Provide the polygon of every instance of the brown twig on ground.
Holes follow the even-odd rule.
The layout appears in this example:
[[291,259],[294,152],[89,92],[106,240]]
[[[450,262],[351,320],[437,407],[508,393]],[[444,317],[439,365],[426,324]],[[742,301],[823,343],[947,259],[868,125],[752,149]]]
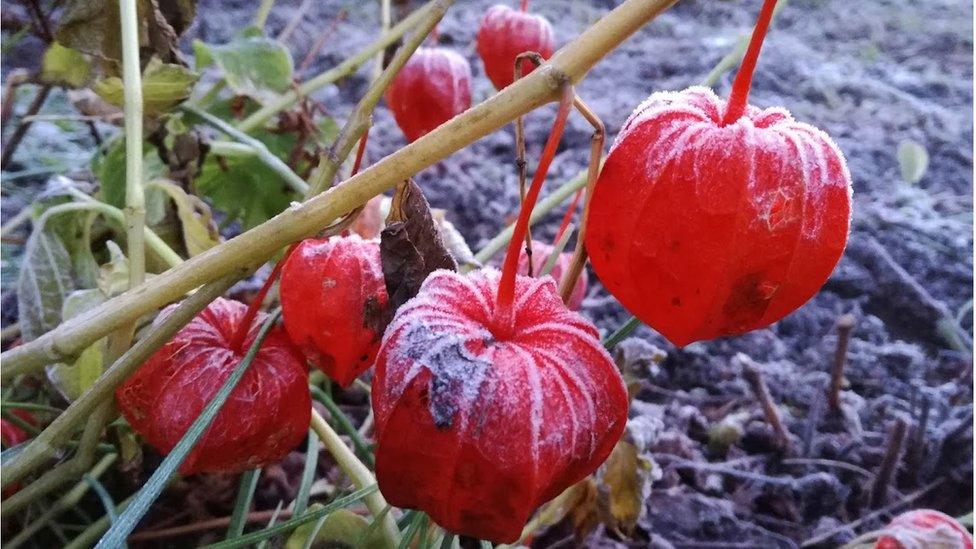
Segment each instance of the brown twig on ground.
[[908,425],[906,420],[902,417],[896,417],[895,421],[888,439],[885,455],[873,482],[870,494],[870,508],[876,508],[882,506],[885,502],[889,486],[892,481],[902,454],[902,449]]
[[844,372],[851,333],[855,324],[855,317],[850,314],[845,314],[839,318],[836,325],[837,333],[837,343],[834,357],[831,369],[831,378],[830,389],[828,395],[828,401],[831,409],[835,410],[839,410],[841,405],[839,396],[843,384]]
[[[140,531],[133,534],[127,539],[131,542],[158,540],[229,527],[232,517],[229,516],[206,520],[180,526]],[[286,520],[291,518],[292,510],[283,509],[278,511],[274,510],[255,511],[247,514],[245,519],[247,523],[267,523],[273,516],[280,520]]]
[[316,57],[328,38],[333,34],[338,24],[346,18],[348,13],[344,7],[338,13],[329,27],[320,34],[299,65],[296,74],[301,74],[309,67]]
[[[17,147],[32,124],[31,120],[23,120],[3,147],[2,158],[0,158],[0,169],[7,169],[9,163]],[[34,115],[40,110],[47,98],[51,90],[51,85],[44,84],[39,90],[33,101],[25,114],[25,118]]]
[[7,123],[13,114],[14,98],[15,91],[18,86],[28,81],[29,76],[26,70],[20,69],[15,69],[8,75],[5,89],[3,95],[2,104],[0,104],[0,130],[6,127]]
[[782,450],[787,450],[790,440],[789,433],[783,423],[778,409],[773,401],[768,388],[756,363],[750,357],[740,352],[733,359],[733,363],[738,363],[743,375],[754,395],[761,405],[766,420],[774,430],[778,446]]
[[907,470],[912,472],[913,477],[917,480],[919,478],[922,468],[922,462],[925,455],[925,435],[930,417],[931,407],[931,402],[927,395],[923,395],[920,399],[918,420],[914,425],[906,449],[904,460],[907,466]]

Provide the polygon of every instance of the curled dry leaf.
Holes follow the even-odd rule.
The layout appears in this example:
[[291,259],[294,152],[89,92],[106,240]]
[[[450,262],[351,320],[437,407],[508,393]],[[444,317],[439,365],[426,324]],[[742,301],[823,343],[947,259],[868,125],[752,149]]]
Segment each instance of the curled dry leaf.
[[438,228],[434,222],[428,203],[419,187],[410,179],[399,184],[392,201],[386,227],[381,231],[381,257],[384,276],[389,297],[389,314],[394,313],[398,307],[417,294],[421,285],[430,273],[439,269],[457,271],[457,264],[445,246]]
[[195,256],[207,250],[220,243],[220,235],[208,205],[196,196],[186,193],[182,188],[168,181],[156,181],[151,184],[165,192],[173,199],[181,225],[186,250],[190,256]]

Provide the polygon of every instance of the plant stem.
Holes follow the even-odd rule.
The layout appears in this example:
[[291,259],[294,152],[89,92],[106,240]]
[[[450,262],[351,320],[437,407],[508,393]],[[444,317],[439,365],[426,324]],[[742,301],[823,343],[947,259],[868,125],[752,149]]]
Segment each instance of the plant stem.
[[315,234],[324,225],[351,211],[410,176],[508,123],[516,117],[555,99],[564,83],[581,79],[592,66],[627,37],[671,5],[676,0],[626,0],[553,56],[545,65],[494,95],[332,189],[291,208],[242,234],[202,253],[156,277],[151,285],[140,286],[64,323],[35,340],[0,354],[0,380],[12,379],[12,374],[38,371],[47,363],[60,361],[81,351],[98,339],[144,314],[179,298],[192,288],[241,269],[242,264],[252,266],[262,263],[287,244]]
[[433,3],[433,1],[412,13],[375,41],[339,65],[306,81],[295,90],[288,91],[266,105],[237,124],[237,128],[245,132],[253,130],[266,122],[278,113],[294,105],[301,97],[306,96],[328,85],[352,74],[364,63],[378,53],[397,41],[425,15]]
[[129,266],[129,287],[134,288],[142,284],[145,278],[145,256],[144,235],[146,210],[142,181],[143,169],[142,131],[143,105],[141,75],[139,53],[139,36],[136,4],[135,0],[119,0],[121,27],[125,140],[126,159],[125,188],[125,220]]
[[[40,516],[29,523],[12,539],[5,543],[6,549],[15,549],[29,539],[34,534],[62,513],[76,505],[90,488],[89,482],[82,480],[52,505]],[[105,455],[88,473],[94,478],[98,478],[114,463],[118,456],[115,452]]]
[[424,14],[409,40],[400,47],[388,66],[383,70],[360,100],[335,141],[330,148],[329,153],[321,158],[318,168],[311,180],[306,198],[319,194],[331,184],[341,164],[348,156],[354,147],[366,134],[370,125],[372,112],[393,80],[412,55],[443,16],[447,9],[453,4],[453,0],[434,0],[423,9]]
[[517,265],[520,253],[520,247],[528,232],[530,218],[549,167],[562,136],[575,94],[571,85],[564,85],[555,121],[542,153],[539,164],[533,176],[532,182],[521,206],[519,216],[514,229],[513,238],[509,245],[502,269],[502,275],[498,286],[496,316],[496,323],[502,330],[511,323],[511,307],[514,297]]
[[642,323],[638,318],[631,316],[623,325],[614,332],[605,338],[603,342],[604,347],[609,351],[626,338]]
[[[750,41],[750,35],[747,34],[741,37],[738,42],[732,50],[722,58],[702,80],[700,84],[707,87],[714,87],[723,74],[736,66],[742,60]],[[789,0],[779,0],[773,12],[773,20],[778,15],[787,4]]]
[[[574,193],[586,185],[586,170],[579,173],[570,180],[552,192],[539,202],[533,210],[530,219],[530,223],[535,223],[553,209],[562,203]],[[514,230],[514,222],[490,240],[474,257],[482,264],[490,260],[496,253],[505,248],[510,241]]]
[[[311,414],[311,427],[321,441],[323,445],[335,459],[337,464],[358,489],[364,489],[376,483],[375,479],[370,471],[345,444],[339,436],[313,407]],[[400,540],[399,530],[393,517],[387,514],[382,519],[382,532],[388,547],[398,547]],[[377,491],[365,496],[365,503],[375,518],[379,519],[387,504],[381,493]]]
[[739,119],[744,113],[746,109],[753,76],[763,42],[773,15],[777,0],[764,0],[763,4],[747,50],[734,80],[722,122],[722,126],[730,124]]
[[231,141],[212,141],[208,143],[209,149],[209,154],[220,156],[232,157],[236,158],[243,157],[250,157],[257,156],[258,152],[252,147],[243,143]]
[[296,191],[303,194],[307,191],[308,187],[304,180],[300,177],[283,161],[268,150],[264,143],[257,139],[250,136],[221,119],[193,105],[184,104],[179,108],[183,111],[199,118],[212,127],[252,148],[259,160],[276,173],[290,186]]
[[139,341],[114,363],[76,400],[39,435],[30,442],[21,453],[4,465],[2,481],[4,486],[21,478],[41,465],[63,445],[75,428],[89,417],[102,401],[111,398],[116,388],[190,320],[243,276],[250,269],[244,268],[219,280],[205,286],[189,297],[155,326],[148,335]]
[[274,4],[275,0],[262,0],[255,14],[252,25],[262,30]]
[[349,437],[357,451],[363,459],[369,466],[373,466],[374,459],[367,445],[360,434],[354,427],[349,419],[327,393],[314,385],[310,387],[313,398],[325,406],[328,410],[333,420],[337,422],[342,429]]
[[846,362],[848,349],[851,333],[855,324],[855,317],[850,314],[845,314],[838,319],[836,324],[837,338],[837,343],[831,367],[831,380],[828,395],[828,402],[831,408],[835,410],[840,410],[841,406],[840,397],[844,376],[844,369]]
[[32,212],[32,207],[24,207],[16,214],[5,222],[0,229],[0,237],[7,237],[15,230],[31,218]]

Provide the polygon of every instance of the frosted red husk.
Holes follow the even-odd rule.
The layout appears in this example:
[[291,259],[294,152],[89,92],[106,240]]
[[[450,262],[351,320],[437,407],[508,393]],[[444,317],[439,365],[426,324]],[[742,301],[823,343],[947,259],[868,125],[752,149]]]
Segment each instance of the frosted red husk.
[[[497,89],[501,89],[511,84],[514,79],[515,62],[518,55],[527,52],[538,52],[544,59],[548,59],[554,51],[554,35],[552,27],[548,20],[541,16],[514,10],[505,5],[498,4],[489,8],[482,21],[477,37],[477,50],[484,64],[486,73]],[[522,60],[522,74],[527,75],[536,67],[530,60]]]
[[[169,453],[246,354],[266,316],[262,313],[257,315],[240,349],[231,349],[230,343],[248,309],[244,304],[219,297],[184,327],[116,390],[116,400],[120,411],[135,431],[162,454]],[[308,430],[311,404],[305,364],[280,328],[275,327],[269,332],[248,370],[201,438],[179,469],[184,476],[200,472],[231,473],[247,470],[280,460],[301,442]],[[171,306],[157,317],[158,322],[175,306]]]
[[471,106],[471,70],[467,60],[452,50],[440,47],[422,48],[417,50],[400,71],[385,94],[386,102],[393,113],[397,123],[409,141],[414,141],[465,110]]
[[364,240],[357,235],[318,239],[308,239],[301,242],[286,260],[282,270],[280,294],[285,327],[290,338],[307,359],[345,388],[374,363],[381,335],[367,318],[367,309],[377,320],[386,307],[388,299],[382,270],[378,241]]
[[[5,419],[0,419],[0,441],[2,441],[4,449],[9,449],[29,439],[29,434],[16,424]],[[15,409],[11,412],[30,425],[36,425],[36,419],[30,412],[20,409]],[[20,490],[21,486],[20,482],[14,482],[3,488],[2,493],[2,498],[7,498]]]
[[[537,240],[532,240],[532,274],[537,276],[548,261],[555,248],[547,243]],[[579,310],[586,293],[588,281],[588,275],[584,269],[574,285],[567,306],[573,311]],[[549,275],[557,284],[561,281],[564,274],[569,268],[572,262],[572,253],[562,252],[558,257]],[[528,256],[523,245],[520,253],[517,272],[524,275],[528,272]]]
[[677,345],[723,336],[739,334],[771,324],[809,300],[823,284],[844,251],[850,226],[851,180],[842,154],[826,133],[794,119],[782,108],[759,109],[749,105],[743,116],[727,126],[721,123],[726,104],[707,88],[695,87],[683,91],[655,93],[627,119],[603,168],[591,202],[586,246],[595,272],[610,292],[629,310]]
[[538,506],[594,471],[605,459],[621,435],[626,421],[628,403],[625,385],[590,321],[563,306],[552,279],[518,276],[510,326],[498,326],[496,311],[500,272],[485,268],[466,276],[438,270],[425,281],[418,295],[400,308],[386,332],[376,365],[372,394],[378,444],[376,470],[381,491],[392,505],[423,510],[448,531],[498,542],[516,541],[527,518]]
[[962,549],[973,549],[973,539],[969,531],[952,517],[937,511],[926,509],[920,509],[906,512],[894,518],[891,523],[882,530],[875,545],[875,549],[903,549],[926,548]]

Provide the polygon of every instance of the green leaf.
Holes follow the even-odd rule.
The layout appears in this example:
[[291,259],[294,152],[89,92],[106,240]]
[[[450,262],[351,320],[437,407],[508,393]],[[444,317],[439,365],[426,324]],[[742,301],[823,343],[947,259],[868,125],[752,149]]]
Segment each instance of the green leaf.
[[[95,154],[92,159],[91,169],[100,183],[99,199],[118,208],[125,208],[125,174],[126,170],[125,159],[125,144],[124,135],[111,142],[104,155]],[[146,224],[152,226],[161,221],[165,214],[165,194],[158,189],[146,188]],[[148,147],[144,149],[143,168],[143,183],[162,177],[166,174],[167,169],[154,149]]]
[[87,82],[91,72],[91,65],[85,55],[74,49],[63,46],[57,42],[53,42],[46,51],[43,58],[40,78],[43,82],[76,88],[81,87]]
[[914,141],[901,141],[898,150],[898,157],[902,179],[909,184],[914,184],[919,182],[925,174],[928,168],[929,158],[927,151],[924,146]]
[[[166,111],[189,98],[193,87],[200,75],[178,64],[163,63],[154,56],[143,70],[142,79],[143,106],[146,115],[157,114]],[[115,76],[95,82],[92,89],[103,99],[112,104],[119,106],[123,105],[124,99],[123,82],[121,78]]]
[[[198,193],[210,199],[211,203],[215,208],[224,212],[231,218],[240,220],[245,230],[257,225],[286,209],[292,201],[302,199],[280,176],[255,157],[223,157],[221,163],[215,155],[208,155],[195,182]],[[295,135],[287,134],[276,135],[264,134],[256,137],[266,144],[269,150],[280,158],[286,156],[295,142]]]
[[169,195],[175,203],[182,228],[183,236],[187,252],[191,256],[197,255],[220,243],[220,235],[213,220],[209,206],[197,197],[187,193],[180,187],[167,181],[154,181],[152,186],[161,190]]
[[[83,351],[72,364],[59,363],[46,367],[46,375],[53,385],[69,403],[75,401],[84,391],[90,387],[103,371],[104,363],[105,338],[97,341]],[[97,289],[76,290],[68,295],[64,302],[62,309],[62,320],[68,320],[105,302],[106,298],[102,291]]]
[[[339,509],[327,516],[316,534],[311,538],[315,525],[310,523],[301,526],[294,531],[285,544],[285,549],[302,549],[306,547],[333,547],[338,546],[355,547],[370,524],[369,520],[347,509]],[[364,540],[360,547],[367,549],[383,549],[385,540],[377,529],[372,534]],[[315,504],[310,507],[310,512],[314,512],[324,507],[319,504]]]
[[106,0],[68,0],[59,19],[59,26],[56,32],[56,40],[66,46],[105,59],[117,61],[121,59],[121,29],[118,2]]
[[191,46],[193,51],[195,61],[194,65],[196,70],[200,71],[213,64],[214,60],[211,46],[208,44],[198,39],[194,39]]
[[75,287],[71,272],[71,259],[65,246],[53,231],[37,226],[27,242],[17,283],[17,300],[22,337],[25,342],[33,340],[57,326],[61,321],[61,313],[64,300]]
[[239,94],[250,96],[259,100],[272,98],[288,89],[292,83],[293,60],[287,48],[279,42],[262,36],[241,36],[224,45],[210,47],[210,52],[214,61],[222,70],[229,86]]
[[[130,504],[97,545],[97,549],[104,549],[120,547],[165,487],[170,477],[183,462],[215,418],[248,369],[268,333],[279,317],[281,313],[270,315],[261,328],[246,354],[185,433],[144,485],[133,497]],[[243,540],[246,536],[237,539]]]

